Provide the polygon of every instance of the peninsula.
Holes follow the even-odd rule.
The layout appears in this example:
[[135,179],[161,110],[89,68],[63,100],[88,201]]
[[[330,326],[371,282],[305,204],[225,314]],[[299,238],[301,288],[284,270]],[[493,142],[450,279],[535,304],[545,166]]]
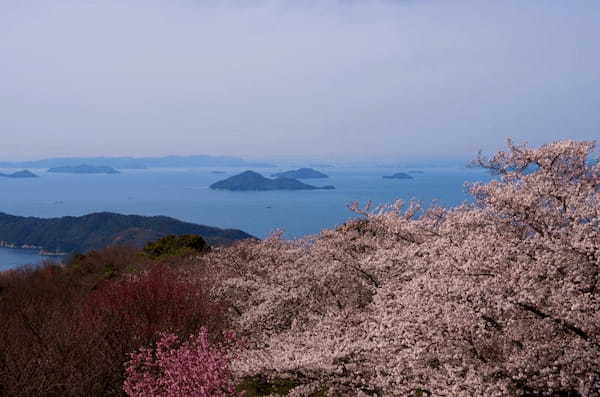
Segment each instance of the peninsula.
[[298,179],[311,179],[324,178],[328,178],[329,176],[325,174],[311,168],[300,168],[300,169],[283,172],[277,173],[270,175],[273,177],[280,177]]
[[285,190],[313,190],[322,189],[329,190],[336,188],[330,185],[319,187],[306,184],[295,179],[287,178],[282,178],[270,179],[265,177],[260,174],[253,171],[247,171],[215,183],[210,186],[211,189],[219,190],[242,191],[262,191]]
[[74,253],[104,248],[113,245],[125,245],[142,247],[147,243],[168,235],[175,235],[196,234],[202,236],[210,245],[228,245],[236,241],[254,237],[238,229],[226,229],[184,222],[166,216],[150,216],[124,215],[106,212],[101,212],[78,217],[45,218],[25,217],[16,216],[0,213],[0,239],[4,244],[17,247],[34,246],[48,252]]
[[84,164],[76,166],[68,166],[56,167],[48,169],[48,172],[55,173],[62,173],[85,174],[119,174],[120,172],[112,167],[106,166],[95,166]]
[[414,178],[410,175],[406,173],[398,172],[400,173],[396,173],[390,176],[383,176],[384,179],[412,179]]
[[0,177],[15,178],[36,178],[39,176],[27,170],[21,170],[23,171],[18,171],[11,174],[6,174],[0,173]]

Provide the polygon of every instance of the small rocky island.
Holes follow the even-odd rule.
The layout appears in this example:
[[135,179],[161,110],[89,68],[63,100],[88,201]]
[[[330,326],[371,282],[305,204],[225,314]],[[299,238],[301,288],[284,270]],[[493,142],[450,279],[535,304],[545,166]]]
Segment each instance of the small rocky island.
[[0,173],[0,177],[15,178],[36,178],[39,176],[27,170],[23,170],[21,171],[15,172],[11,174],[6,174]]
[[318,189],[331,190],[336,188],[330,185],[319,187],[306,184],[295,179],[287,178],[281,178],[269,179],[260,174],[253,171],[247,171],[242,173],[212,184],[209,188],[216,190],[243,191],[262,191],[285,190],[316,190]]
[[48,169],[48,172],[57,173],[62,173],[85,174],[119,174],[120,172],[112,167],[106,166],[95,166],[84,164],[77,166],[68,166],[56,167]]
[[311,179],[324,178],[328,178],[329,176],[325,174],[311,168],[300,168],[300,169],[283,172],[277,173],[270,175],[273,177],[280,177],[296,179]]
[[400,173],[396,173],[390,176],[383,176],[384,179],[413,179],[413,177],[407,173],[399,172]]

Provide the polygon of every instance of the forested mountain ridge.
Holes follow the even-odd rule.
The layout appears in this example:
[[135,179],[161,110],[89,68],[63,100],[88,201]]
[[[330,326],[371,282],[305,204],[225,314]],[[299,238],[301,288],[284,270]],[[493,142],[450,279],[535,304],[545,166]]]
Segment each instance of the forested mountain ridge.
[[83,252],[94,249],[99,249],[115,244],[125,244],[139,246],[168,234],[200,234],[210,245],[226,245],[238,240],[253,238],[248,234],[238,229],[226,229],[184,222],[166,216],[152,216],[124,215],[106,212],[101,212],[78,217],[43,218],[14,216],[0,212],[0,240],[18,246],[26,245],[39,247],[47,251],[60,252]]

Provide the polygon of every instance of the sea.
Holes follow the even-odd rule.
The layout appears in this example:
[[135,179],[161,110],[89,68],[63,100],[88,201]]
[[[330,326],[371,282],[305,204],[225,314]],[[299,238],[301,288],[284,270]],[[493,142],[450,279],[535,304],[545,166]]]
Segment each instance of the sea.
[[[411,180],[384,179],[383,176],[408,170],[382,167],[344,166],[319,170],[329,175],[329,179],[310,179],[302,181],[314,185],[335,185],[335,190],[250,192],[215,191],[208,187],[213,183],[247,170],[246,168],[217,167],[197,168],[156,168],[141,170],[123,170],[118,175],[78,174],[58,174],[34,169],[30,170],[41,177],[33,179],[0,178],[0,212],[21,216],[46,217],[76,216],[106,211],[124,214],[151,215],[164,215],[189,222],[219,227],[240,229],[259,238],[265,238],[275,231],[282,230],[285,238],[298,238],[319,233],[323,229],[335,227],[358,215],[348,209],[348,205],[354,202],[364,205],[370,201],[375,206],[389,204],[399,199],[406,201],[413,199],[421,201],[425,205],[454,206],[472,200],[465,187],[466,182],[488,182],[492,177],[484,170],[457,166],[417,168]],[[0,247],[0,271],[24,265],[36,265],[43,261],[58,259],[41,256],[38,251]],[[253,169],[267,176],[283,169]],[[0,169],[0,172],[13,172],[13,169]]]

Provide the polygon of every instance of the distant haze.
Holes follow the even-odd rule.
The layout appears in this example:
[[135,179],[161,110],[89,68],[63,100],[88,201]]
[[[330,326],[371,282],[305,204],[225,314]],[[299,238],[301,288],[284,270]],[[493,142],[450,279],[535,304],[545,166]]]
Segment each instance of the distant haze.
[[504,144],[506,136],[536,144],[563,138],[594,140],[600,136],[600,0],[355,0],[221,1],[185,0],[1,0],[0,5],[0,160],[24,160],[60,156],[142,156],[203,154],[267,158],[271,156],[304,156],[321,159],[470,157],[480,149],[491,152]]

